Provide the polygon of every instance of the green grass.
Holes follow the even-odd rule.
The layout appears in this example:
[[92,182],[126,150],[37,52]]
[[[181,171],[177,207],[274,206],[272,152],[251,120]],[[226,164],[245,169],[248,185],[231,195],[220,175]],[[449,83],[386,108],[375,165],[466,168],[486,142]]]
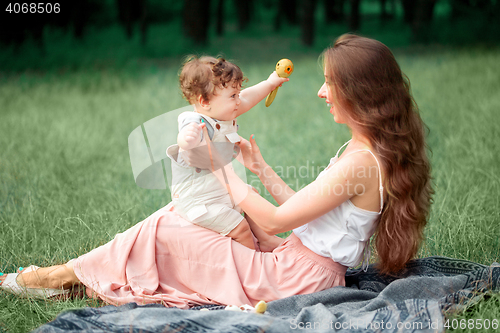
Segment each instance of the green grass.
[[[149,46],[141,50],[137,39],[127,42],[116,28],[92,32],[82,46],[63,35],[48,45],[48,57],[40,58],[28,44],[26,52],[17,56],[9,49],[0,53],[4,70],[0,74],[0,254],[0,271],[12,272],[20,265],[34,264],[44,266],[63,263],[111,240],[115,234],[129,228],[169,202],[169,192],[141,189],[135,185],[129,160],[127,139],[130,132],[149,119],[185,105],[178,90],[177,75],[183,53],[223,53],[239,64],[252,85],[266,78],[279,58],[288,57],[294,61],[295,71],[290,82],[281,88],[272,106],[268,109],[261,103],[240,118],[240,134],[245,137],[254,133],[268,163],[279,169],[286,182],[297,189],[312,181],[340,145],[349,139],[349,130],[334,123],[323,101],[315,96],[323,79],[317,56],[344,28],[333,26],[319,35],[315,46],[308,49],[299,45],[296,27],[274,35],[267,25],[249,35],[237,35],[230,29],[224,38],[213,38],[210,46],[201,49],[182,39],[170,40],[165,31],[178,31],[178,26],[153,26]],[[407,46],[402,38],[390,38],[386,29],[376,35],[392,47],[404,72],[408,75],[423,118],[430,128],[428,142],[433,152],[432,161],[436,195],[420,256],[440,255],[465,259],[488,265],[500,261],[500,199],[500,180],[498,173],[500,145],[497,112],[500,107],[500,48],[484,46],[458,47],[434,45],[425,47]],[[0,296],[0,331],[25,332],[51,320],[61,311],[86,306],[98,306],[102,303],[86,299],[48,302],[19,299],[2,292]],[[490,319],[500,318],[499,295],[495,294],[460,314],[450,314],[459,319],[481,318]],[[299,171],[301,166],[307,166],[300,177],[295,177],[292,167]],[[371,34],[368,20],[365,34]]]

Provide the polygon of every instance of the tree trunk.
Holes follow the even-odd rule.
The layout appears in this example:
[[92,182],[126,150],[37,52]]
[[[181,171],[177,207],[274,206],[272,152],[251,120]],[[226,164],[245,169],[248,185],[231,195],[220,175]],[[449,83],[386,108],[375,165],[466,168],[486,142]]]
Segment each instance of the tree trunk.
[[415,16],[416,4],[417,0],[402,0],[402,4],[404,15],[403,13],[404,22],[411,25],[414,20]]
[[281,4],[280,8],[282,9],[289,24],[290,24],[294,25],[298,23],[297,14],[297,0],[279,0]]
[[329,24],[335,22],[337,19],[335,9],[335,0],[324,0],[323,3],[324,4],[325,18],[326,23]]
[[380,1],[381,13],[381,20],[383,20],[387,19],[388,15],[387,8],[387,1],[385,0],[378,0]]
[[497,1],[494,5],[490,17],[491,20],[494,21],[499,22],[496,20],[500,20],[500,1]]
[[282,21],[285,20],[291,25],[295,25],[298,23],[297,14],[297,0],[277,0],[277,7],[274,25],[275,30],[278,31],[281,29]]
[[303,0],[302,3],[302,21],[301,19],[302,41],[306,46],[312,46],[314,42],[314,17],[317,0]]
[[344,9],[345,0],[336,0],[335,3],[335,12],[337,17],[339,21],[344,19],[345,18]]
[[71,20],[73,27],[73,36],[77,39],[83,39],[84,31],[89,20],[92,10],[92,2],[87,0],[82,0],[80,1],[75,1],[72,7]]
[[327,24],[340,21],[343,20],[344,11],[343,10],[344,4],[344,0],[324,0],[325,12],[325,16],[326,22]]
[[222,36],[224,32],[224,0],[218,0],[216,16],[216,32],[217,36]]
[[147,0],[140,0],[140,4],[141,10],[139,19],[140,25],[141,37],[141,41],[142,45],[145,45],[147,40],[148,19],[147,14]]
[[384,26],[388,21],[392,20],[395,16],[395,8],[396,6],[395,1],[397,0],[380,0],[381,12],[380,18],[381,22],[381,25]]
[[[133,35],[133,29],[135,22],[138,22],[141,35],[141,42],[143,45],[146,43],[147,25],[147,0],[116,0],[116,3],[118,11],[118,17],[120,22],[125,29],[127,38],[131,39]],[[78,11],[76,15],[82,16],[82,12]],[[81,2],[74,2],[79,4]]]
[[349,0],[350,6],[349,27],[351,31],[355,31],[359,30],[360,26],[360,0]]
[[241,31],[245,30],[248,26],[250,22],[252,14],[253,6],[253,0],[234,0],[238,22],[238,27],[240,31]]
[[412,26],[413,37],[415,41],[422,42],[427,42],[430,40],[432,19],[433,15],[434,8],[437,0],[417,0],[416,3],[415,15]]
[[120,23],[124,26],[126,33],[127,38],[130,39],[132,38],[132,5],[131,1],[127,0],[116,0],[116,4],[118,11],[118,16]]
[[210,0],[184,0],[183,17],[183,29],[186,36],[192,39],[197,43],[202,44],[207,44],[210,13]]

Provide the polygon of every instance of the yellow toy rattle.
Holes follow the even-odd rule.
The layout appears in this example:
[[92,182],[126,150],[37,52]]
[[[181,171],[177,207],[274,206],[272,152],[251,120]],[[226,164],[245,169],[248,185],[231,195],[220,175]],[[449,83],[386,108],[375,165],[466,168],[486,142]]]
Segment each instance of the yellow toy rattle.
[[[276,65],[276,72],[280,78],[281,77],[288,78],[292,73],[294,69],[294,66],[292,62],[288,59],[281,59]],[[279,87],[276,87],[267,97],[265,103],[266,107],[269,107],[273,101],[277,93]]]

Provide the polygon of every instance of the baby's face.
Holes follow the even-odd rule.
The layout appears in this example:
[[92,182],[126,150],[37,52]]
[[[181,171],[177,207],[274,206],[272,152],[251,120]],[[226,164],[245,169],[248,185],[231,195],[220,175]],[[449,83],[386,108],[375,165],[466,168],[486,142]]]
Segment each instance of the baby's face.
[[227,120],[234,120],[237,116],[237,111],[241,101],[239,96],[241,88],[240,84],[234,88],[231,84],[230,86],[222,89],[215,89],[215,93],[210,98],[209,105],[210,103],[210,111],[208,111],[207,115],[215,119],[224,121]]

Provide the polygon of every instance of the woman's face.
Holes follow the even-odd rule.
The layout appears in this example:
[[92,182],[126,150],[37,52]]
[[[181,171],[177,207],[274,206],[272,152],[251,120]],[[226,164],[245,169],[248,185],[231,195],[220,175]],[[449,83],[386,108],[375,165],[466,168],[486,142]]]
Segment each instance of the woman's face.
[[335,122],[340,124],[345,122],[345,121],[340,111],[340,107],[334,89],[332,89],[332,85],[328,78],[326,68],[325,71],[325,83],[323,84],[318,92],[318,97],[327,99],[325,101],[330,108],[330,112],[334,117]]

